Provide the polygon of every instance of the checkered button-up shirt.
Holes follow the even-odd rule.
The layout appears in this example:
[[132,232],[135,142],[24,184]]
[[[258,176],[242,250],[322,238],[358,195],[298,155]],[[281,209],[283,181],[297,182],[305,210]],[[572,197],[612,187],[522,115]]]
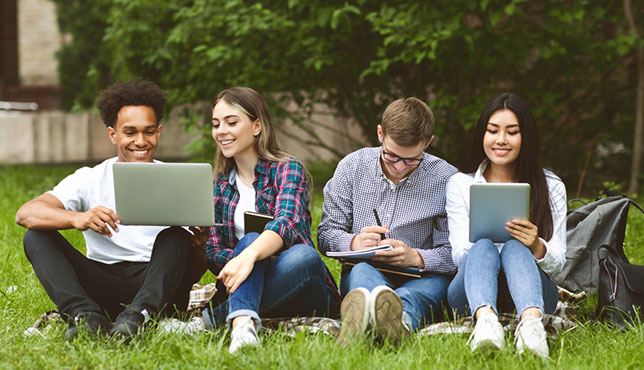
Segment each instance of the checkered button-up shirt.
[[323,254],[329,251],[349,251],[352,239],[365,226],[376,225],[373,209],[377,210],[383,225],[389,225],[390,234],[386,237],[402,241],[412,248],[418,251],[425,263],[424,271],[445,274],[455,274],[456,268],[452,260],[445,206],[445,189],[447,181],[456,172],[456,168],[440,158],[424,153],[423,161],[407,178],[394,184],[384,176],[380,162],[380,147],[361,149],[346,156],[338,165],[333,177],[324,187],[324,202],[322,218],[318,230],[318,247]]
[[[253,184],[256,196],[256,208],[258,212],[274,216],[273,220],[266,225],[265,230],[271,230],[280,235],[284,242],[284,249],[296,244],[305,244],[313,246],[310,229],[311,219],[309,208],[309,201],[308,182],[301,164],[295,160],[289,160],[282,162],[271,162],[260,158],[255,167],[255,180]],[[222,176],[215,180],[214,193],[214,203],[215,221],[223,223],[223,227],[211,227],[209,240],[207,242],[206,251],[209,267],[215,272],[219,272],[232,257],[234,248],[238,241],[235,235],[234,226],[234,212],[239,200],[239,194],[235,178],[236,172],[234,168],[230,174]]]

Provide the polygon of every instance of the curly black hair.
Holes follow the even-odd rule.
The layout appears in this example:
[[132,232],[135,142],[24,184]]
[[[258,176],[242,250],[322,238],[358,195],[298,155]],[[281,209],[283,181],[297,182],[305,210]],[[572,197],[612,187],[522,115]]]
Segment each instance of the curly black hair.
[[147,106],[153,108],[156,116],[157,124],[160,123],[164,113],[164,108],[167,102],[166,94],[153,82],[139,78],[128,81],[120,81],[101,91],[99,100],[97,104],[102,120],[107,127],[115,127],[117,119],[118,113],[123,106]]

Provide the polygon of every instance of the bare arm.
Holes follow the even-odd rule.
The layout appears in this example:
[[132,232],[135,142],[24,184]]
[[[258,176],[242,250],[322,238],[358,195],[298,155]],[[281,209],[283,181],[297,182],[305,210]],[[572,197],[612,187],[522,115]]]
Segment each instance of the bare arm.
[[82,231],[90,229],[100,234],[111,236],[111,232],[105,225],[109,225],[113,230],[118,232],[118,227],[117,225],[120,221],[117,214],[110,209],[100,206],[89,210],[85,212],[77,212],[66,210],[58,198],[51,194],[45,193],[26,203],[18,210],[15,220],[17,224],[29,229],[44,230],[76,229]]

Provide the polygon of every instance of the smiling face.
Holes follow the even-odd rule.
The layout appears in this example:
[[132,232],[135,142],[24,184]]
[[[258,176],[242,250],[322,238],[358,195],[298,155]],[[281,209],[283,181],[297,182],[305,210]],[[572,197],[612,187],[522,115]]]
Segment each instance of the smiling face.
[[248,115],[222,99],[214,107],[212,115],[212,136],[222,154],[227,158],[239,158],[250,155],[255,157],[259,156],[255,145],[255,136],[259,135],[261,131],[261,125],[258,119],[252,121]]
[[111,142],[117,146],[118,158],[119,162],[151,162],[154,157],[161,131],[163,125],[157,125],[156,115],[153,108],[146,106],[123,106],[118,113],[115,127],[108,127],[108,132]]
[[483,139],[483,147],[485,153],[492,165],[507,167],[505,166],[515,167],[521,148],[521,134],[518,120],[515,114],[511,110],[503,109],[495,112],[490,116]]

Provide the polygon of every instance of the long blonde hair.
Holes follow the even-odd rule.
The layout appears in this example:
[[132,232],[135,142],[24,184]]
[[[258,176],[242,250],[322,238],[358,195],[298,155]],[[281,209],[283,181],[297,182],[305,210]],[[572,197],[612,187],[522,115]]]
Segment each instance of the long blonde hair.
[[[255,147],[260,158],[276,162],[283,162],[289,154],[282,150],[277,140],[276,134],[272,124],[268,104],[261,94],[251,88],[245,87],[233,87],[222,91],[215,98],[212,109],[222,100],[249,116],[252,121],[259,120],[261,127],[261,131],[255,138]],[[214,170],[216,177],[223,175],[229,174],[234,167],[235,163],[233,158],[227,158],[218,150],[215,157],[214,166]]]

